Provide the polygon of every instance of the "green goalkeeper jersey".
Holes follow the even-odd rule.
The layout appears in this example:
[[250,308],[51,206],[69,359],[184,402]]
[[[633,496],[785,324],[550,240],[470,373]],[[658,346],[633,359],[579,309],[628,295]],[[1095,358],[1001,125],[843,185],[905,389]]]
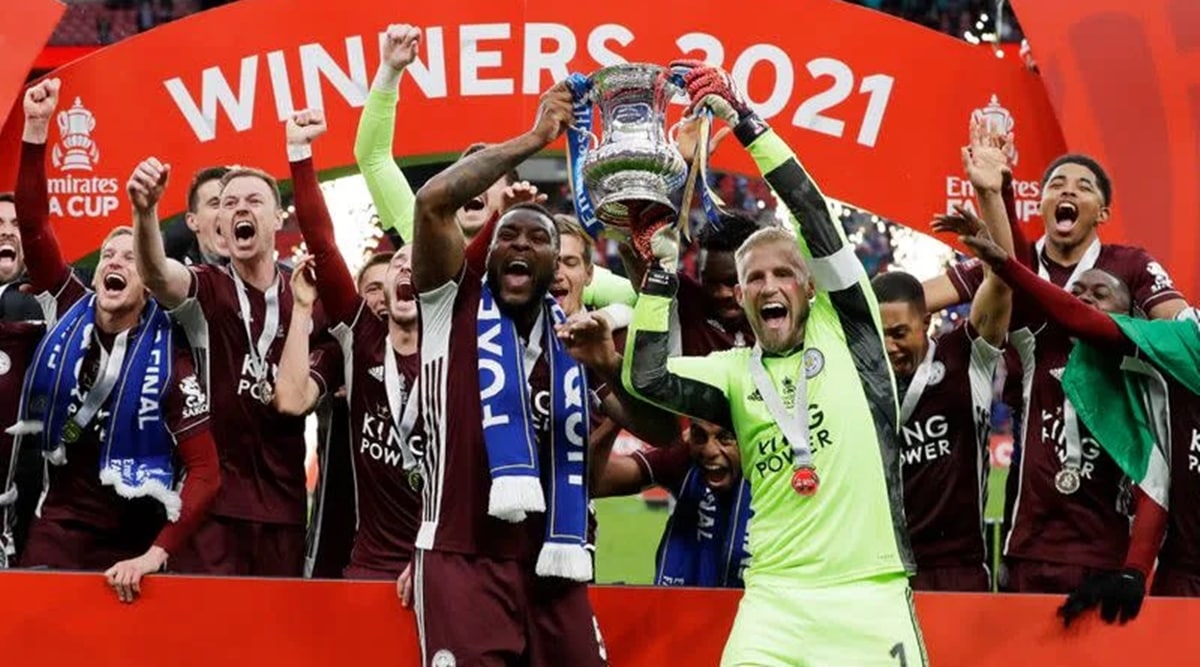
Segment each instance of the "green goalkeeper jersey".
[[668,358],[669,317],[675,284],[672,280],[649,281],[637,304],[625,355],[625,384],[632,392],[667,409],[732,428],[740,446],[744,477],[750,481],[753,515],[749,523],[750,567],[745,578],[748,585],[758,577],[780,576],[806,586],[823,586],[913,570],[903,510],[895,387],[883,343],[876,302],[867,277],[836,219],[830,214],[824,198],[781,139],[768,130],[748,147],[770,185],[790,211],[818,291],[810,310],[803,349],[786,356],[763,355],[763,366],[788,411],[792,410],[801,366],[807,383],[809,439],[821,485],[812,497],[799,496],[792,488],[792,449],[752,381],[749,369],[751,349],[739,348],[699,357]]

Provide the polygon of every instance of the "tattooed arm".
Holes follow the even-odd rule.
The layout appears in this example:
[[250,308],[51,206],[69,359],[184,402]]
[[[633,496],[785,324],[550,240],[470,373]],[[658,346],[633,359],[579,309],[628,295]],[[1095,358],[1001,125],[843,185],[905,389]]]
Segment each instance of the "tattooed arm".
[[432,290],[457,277],[463,265],[465,240],[455,218],[456,211],[471,199],[483,192],[503,175],[556,139],[572,122],[572,97],[564,82],[559,83],[542,95],[537,121],[532,130],[508,141],[477,152],[457,162],[428,181],[416,194],[414,230],[413,275],[414,287],[421,292]]

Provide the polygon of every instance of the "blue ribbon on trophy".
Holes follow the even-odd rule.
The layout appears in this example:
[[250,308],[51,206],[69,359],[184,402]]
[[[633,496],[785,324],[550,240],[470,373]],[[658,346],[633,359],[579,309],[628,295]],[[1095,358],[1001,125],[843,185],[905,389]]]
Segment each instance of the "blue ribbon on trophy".
[[592,84],[590,79],[579,73],[571,73],[565,81],[574,101],[573,108],[574,122],[568,130],[567,141],[567,166],[576,216],[580,223],[592,237],[597,238],[603,230],[603,225],[597,218],[583,173],[583,164],[594,139],[593,128],[593,112],[591,98]]

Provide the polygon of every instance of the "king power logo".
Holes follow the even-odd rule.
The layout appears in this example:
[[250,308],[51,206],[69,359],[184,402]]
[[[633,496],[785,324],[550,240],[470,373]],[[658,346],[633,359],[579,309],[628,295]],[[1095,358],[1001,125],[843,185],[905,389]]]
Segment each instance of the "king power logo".
[[[1016,123],[1014,117],[1001,103],[997,95],[993,94],[987,104],[973,111],[968,119],[966,136],[969,136],[971,124],[979,123],[993,132],[1002,135],[1011,135],[1012,139],[1007,145],[1005,151],[1010,166],[1015,170],[1019,161],[1019,154],[1016,145]],[[946,177],[946,214],[955,214],[954,206],[960,206],[977,213],[974,188],[964,172]],[[1026,222],[1038,214],[1041,194],[1041,184],[1039,180],[1027,181],[1014,179],[1013,186],[1015,193],[1017,217],[1022,222]]]
[[52,164],[62,175],[48,179],[50,215],[75,219],[104,218],[119,208],[120,180],[94,175],[100,160],[100,149],[92,135],[97,123],[95,116],[83,104],[81,98],[76,97],[71,108],[60,112],[56,118],[60,138],[51,151]]

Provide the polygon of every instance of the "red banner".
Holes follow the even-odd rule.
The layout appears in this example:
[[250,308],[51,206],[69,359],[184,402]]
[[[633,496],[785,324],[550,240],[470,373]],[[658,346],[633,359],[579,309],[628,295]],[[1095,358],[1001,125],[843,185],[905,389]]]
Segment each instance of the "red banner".
[[[392,583],[165,577],[151,577],[143,584],[143,597],[131,605],[121,605],[100,576],[0,571],[0,646],[6,664],[75,667],[121,667],[151,663],[161,655],[174,667],[211,667],[215,665],[286,665],[293,667],[344,665],[419,665],[414,614],[400,608]],[[917,611],[933,667],[1061,667],[1129,667],[1131,656],[1137,665],[1188,665],[1192,651],[1193,614],[1200,613],[1200,601],[1175,599],[1148,599],[1139,618],[1126,626],[1108,626],[1091,616],[1066,631],[1055,616],[1060,597],[1023,595],[916,594]],[[590,592],[612,666],[717,665],[740,595],[739,591],[596,586]]]
[[[166,194],[164,216],[182,210],[190,173],[207,165],[243,163],[286,174],[282,119],[295,108],[323,107],[332,128],[316,149],[322,169],[350,165],[357,117],[379,57],[379,34],[389,22],[409,22],[425,29],[421,58],[402,79],[396,153],[411,158],[455,154],[473,141],[499,141],[530,127],[540,91],[571,71],[587,72],[625,60],[665,63],[680,57],[700,57],[730,70],[757,106],[808,165],[828,194],[922,229],[933,214],[968,196],[958,157],[973,113],[1013,128],[1019,152],[1017,170],[1023,217],[1035,207],[1038,172],[1063,144],[1039,80],[1012,61],[882,14],[835,0],[764,3],[750,14],[729,3],[664,0],[651,12],[635,0],[565,4],[548,0],[410,3],[401,10],[375,0],[246,0],[167,24],[72,63],[55,74],[63,79],[59,132],[52,132],[50,176],[53,218],[72,258],[92,250],[110,226],[129,220],[123,182],[139,160],[150,154],[171,163],[176,174]],[[746,171],[753,167],[740,150],[720,150],[724,165]],[[0,164],[0,188],[14,181],[15,155]],[[788,30],[764,32],[764,26],[785,26]]]
[[56,0],[23,0],[19,2],[0,3],[0,51],[3,55],[0,59],[0,127],[4,126],[7,111],[18,97],[30,70],[30,66],[41,51],[65,10],[65,6]]
[[1193,296],[1200,294],[1200,273],[1195,260],[1200,218],[1200,2],[1193,0],[1089,0],[1085,2],[1046,2],[1042,0],[1013,0],[1022,26],[1029,38],[1070,150],[1094,155],[1109,172],[1114,182],[1114,214],[1101,233],[1105,239],[1141,245],[1168,267],[1179,288]]

